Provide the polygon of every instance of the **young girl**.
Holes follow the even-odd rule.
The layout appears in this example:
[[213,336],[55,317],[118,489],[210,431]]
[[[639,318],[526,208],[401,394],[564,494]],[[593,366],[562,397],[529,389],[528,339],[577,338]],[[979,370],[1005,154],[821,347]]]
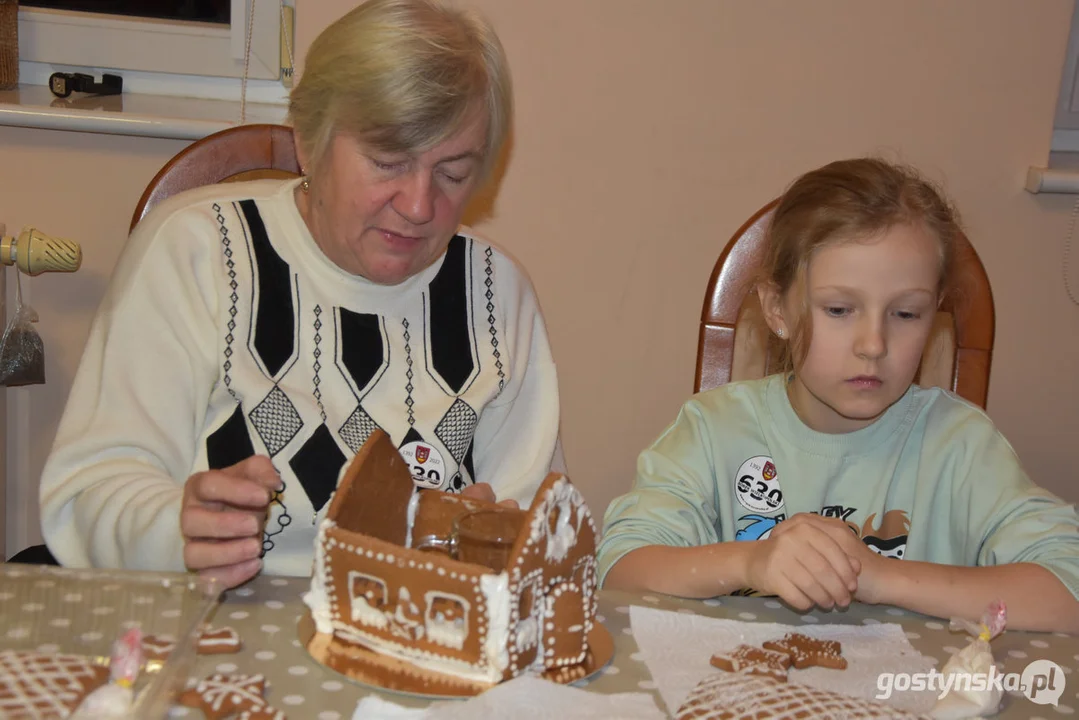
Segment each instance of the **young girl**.
[[977,618],[994,598],[1006,601],[1011,628],[1079,632],[1079,515],[1074,507],[1031,483],[1010,446],[981,410],[945,391],[912,385],[941,299],[947,288],[959,225],[947,201],[913,171],[871,158],[832,163],[798,179],[781,198],[770,227],[765,267],[757,290],[768,327],[787,344],[793,372],[732,384],[690,398],[672,425],[640,457],[634,490],[610,503],[599,553],[601,581],[608,588],[648,590],[694,598],[749,591],[777,595],[796,609],[845,607],[853,600],[894,605],[934,616]]

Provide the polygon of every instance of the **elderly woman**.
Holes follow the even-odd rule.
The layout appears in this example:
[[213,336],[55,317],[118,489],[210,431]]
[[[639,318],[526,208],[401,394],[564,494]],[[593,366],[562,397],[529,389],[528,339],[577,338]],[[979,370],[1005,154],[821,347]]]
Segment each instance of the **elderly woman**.
[[63,565],[198,570],[235,587],[259,572],[302,575],[310,573],[318,516],[326,507],[343,467],[377,427],[395,439],[419,486],[527,503],[550,468],[559,442],[557,378],[540,309],[527,276],[501,251],[459,228],[462,213],[499,155],[511,116],[511,83],[502,47],[486,21],[433,0],[370,0],[331,25],[314,41],[289,106],[303,178],[211,186],[184,193],[162,204],[138,224],[95,320],[41,485],[42,522],[48,547]]

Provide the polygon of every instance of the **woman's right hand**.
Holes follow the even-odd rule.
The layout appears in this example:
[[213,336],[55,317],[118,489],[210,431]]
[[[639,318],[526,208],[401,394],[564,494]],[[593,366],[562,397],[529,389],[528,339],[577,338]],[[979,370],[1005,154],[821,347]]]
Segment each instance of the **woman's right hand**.
[[760,591],[777,595],[794,608],[806,611],[815,605],[827,609],[837,606],[844,607],[849,605],[858,587],[858,577],[861,567],[857,558],[861,543],[848,526],[840,520],[806,513],[799,513],[778,524],[768,538],[755,541],[747,559],[746,574],[747,586]]
[[268,457],[255,455],[228,468],[195,473],[186,481],[180,517],[180,526],[184,541],[184,561],[187,568],[202,575],[216,577],[228,588],[238,586],[256,575],[260,571],[263,533],[272,493],[281,487],[280,477]]

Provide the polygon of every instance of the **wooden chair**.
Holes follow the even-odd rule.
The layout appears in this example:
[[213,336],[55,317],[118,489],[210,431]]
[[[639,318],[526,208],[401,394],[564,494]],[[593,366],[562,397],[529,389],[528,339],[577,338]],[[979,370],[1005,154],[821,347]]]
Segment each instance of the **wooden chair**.
[[[756,212],[731,238],[716,263],[706,291],[700,330],[694,392],[701,392],[735,380],[759,378],[779,370],[779,359],[782,346],[765,325],[755,289],[758,269],[763,259],[766,230],[778,201],[773,201]],[[994,305],[989,281],[978,255],[965,236],[961,236],[956,255],[956,287],[940,308],[916,381],[923,386],[938,386],[952,391],[984,409],[986,403],[995,325]]]
[[132,229],[152,207],[165,199],[182,191],[215,183],[270,178],[283,178],[294,177],[300,174],[291,127],[271,124],[250,124],[229,128],[200,139],[176,155],[162,168],[148,185],[135,209],[130,225]]

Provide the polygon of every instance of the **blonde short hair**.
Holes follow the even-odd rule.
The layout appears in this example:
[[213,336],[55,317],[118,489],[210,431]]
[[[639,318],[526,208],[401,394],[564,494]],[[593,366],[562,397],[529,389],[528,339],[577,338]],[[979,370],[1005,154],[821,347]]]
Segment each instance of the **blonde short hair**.
[[415,153],[429,149],[459,132],[477,111],[486,114],[486,143],[482,167],[483,175],[487,175],[501,151],[512,115],[512,85],[504,50],[490,23],[475,12],[451,7],[440,0],[368,0],[333,23],[318,36],[307,53],[303,75],[291,93],[289,114],[308,162],[307,173],[320,163],[336,131],[347,133],[381,151]]
[[[798,287],[802,290],[811,257],[819,249],[826,246],[869,239],[896,226],[922,227],[939,242],[938,298],[942,298],[951,291],[956,250],[962,230],[958,213],[943,191],[912,167],[876,158],[858,158],[833,162],[803,175],[790,186],[780,199],[766,233],[766,251],[759,281],[774,286],[782,298]],[[805,298],[801,298],[800,317],[788,319],[793,333],[782,365],[788,369],[801,363],[808,350],[812,330]]]

